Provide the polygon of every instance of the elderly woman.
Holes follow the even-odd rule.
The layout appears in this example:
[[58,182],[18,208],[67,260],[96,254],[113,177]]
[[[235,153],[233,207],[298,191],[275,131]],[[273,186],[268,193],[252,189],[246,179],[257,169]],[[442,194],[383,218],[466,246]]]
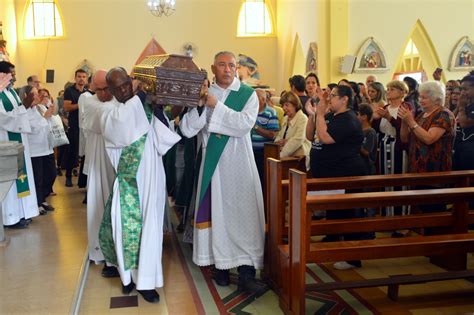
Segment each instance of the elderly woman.
[[[366,175],[366,169],[363,160],[360,155],[360,150],[364,137],[361,124],[355,113],[352,109],[353,103],[353,93],[351,87],[339,85],[331,91],[330,95],[325,91],[319,90],[318,96],[321,100],[319,104],[312,109],[309,113],[311,122],[316,118],[316,134],[313,138],[314,142],[314,146],[311,150],[311,169],[313,177],[319,178]],[[329,210],[326,215],[327,219],[338,219],[362,217],[364,212],[359,209]],[[360,261],[349,261],[347,262],[338,262],[333,265],[337,269],[349,269],[362,266]],[[351,240],[362,239],[365,235],[358,233],[343,235],[344,240]],[[324,241],[333,241],[337,240],[342,236],[336,235],[325,236]],[[307,130],[308,136],[311,130]]]
[[398,115],[403,121],[401,131],[401,140],[409,143],[409,172],[425,172],[450,171],[452,166],[452,151],[455,132],[455,119],[453,113],[448,109],[444,107],[445,95],[444,87],[439,82],[427,82],[420,85],[420,102],[423,112],[415,118],[411,115],[411,110],[403,106],[399,110]]
[[280,104],[281,104],[286,116],[284,117],[282,125],[278,134],[275,139],[275,143],[278,143],[281,147],[280,157],[301,156],[308,156],[310,151],[311,143],[306,138],[306,127],[308,119],[302,110],[302,105],[299,97],[294,92],[285,92],[280,99]]
[[[386,95],[389,103],[382,108],[377,108],[373,116],[372,125],[379,134],[380,141],[379,146],[379,168],[380,174],[400,174],[406,171],[406,161],[407,144],[402,141],[400,137],[400,132],[402,121],[398,116],[398,112],[402,105],[413,113],[413,105],[407,102],[404,102],[404,98],[409,90],[405,82],[397,80],[388,83]],[[388,216],[399,215],[404,214],[406,208],[399,206],[383,208],[383,212]],[[395,231],[392,236],[395,237],[402,237],[407,231]],[[395,187],[395,190],[401,190],[401,187]]]
[[[455,131],[455,118],[452,112],[443,106],[445,99],[445,91],[443,86],[438,82],[427,82],[420,85],[420,105],[423,110],[415,119],[411,114],[411,110],[402,106],[399,110],[398,115],[403,121],[401,129],[401,140],[409,142],[409,171],[416,173],[444,171],[450,171],[452,168],[452,154]],[[425,205],[419,207],[423,211],[441,211],[446,210],[444,205]],[[418,187],[421,188],[432,188],[430,187]],[[428,229],[428,234],[431,234]]]
[[401,174],[404,170],[404,163],[403,154],[407,147],[400,138],[400,129],[403,121],[397,115],[402,104],[413,113],[413,106],[409,103],[404,102],[404,98],[408,91],[407,85],[402,81],[395,80],[387,83],[387,91],[386,95],[389,103],[382,108],[377,108],[373,116],[372,127],[381,134],[382,138],[380,146],[380,174]]

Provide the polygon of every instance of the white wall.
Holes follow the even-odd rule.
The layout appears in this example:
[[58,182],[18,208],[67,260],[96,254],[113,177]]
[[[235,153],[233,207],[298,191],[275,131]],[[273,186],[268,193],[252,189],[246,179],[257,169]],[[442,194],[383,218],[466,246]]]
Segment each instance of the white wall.
[[16,57],[17,45],[16,27],[15,4],[14,0],[0,0],[0,20],[4,24],[2,29],[4,38],[7,42],[7,50],[10,56],[11,61],[15,61]]
[[[373,36],[385,50],[387,62],[390,70],[382,74],[376,74],[380,82],[390,81],[400,56],[403,52],[405,44],[417,20],[420,19],[433,43],[445,73],[446,79],[460,79],[466,72],[449,72],[448,67],[450,54],[461,37],[466,35],[474,40],[474,0],[466,0],[447,1],[443,0],[425,0],[421,1],[403,0],[376,0],[352,0],[349,6],[349,49],[348,54],[356,55],[359,48],[368,37]],[[365,82],[366,74],[353,74],[349,77],[353,80]],[[429,78],[431,78],[432,69],[427,69]]]
[[215,53],[221,50],[229,50],[236,54],[241,53],[251,56],[260,65],[262,83],[276,85],[276,37],[262,38],[236,38],[238,12],[242,3],[238,0],[177,0],[176,12],[168,17],[154,17],[147,11],[146,0],[57,0],[64,18],[65,37],[61,39],[39,40],[23,39],[23,17],[26,0],[16,0],[16,9],[19,36],[18,49],[18,85],[25,85],[27,76],[33,74],[40,74],[44,77],[45,69],[55,69],[55,84],[44,84],[54,95],[60,90],[66,81],[72,81],[75,68],[86,58],[96,67],[106,69],[119,65],[130,69],[141,52],[153,36],[168,53],[182,53],[183,43],[190,42],[196,44],[198,51],[194,58],[197,65],[209,71]]
[[[297,33],[300,43],[296,44],[302,51],[304,58],[306,58],[310,42],[317,41],[318,37],[317,30],[317,9],[318,5],[317,1],[305,0],[278,0],[277,4],[278,44],[278,53],[277,57],[278,63],[278,81],[275,87],[279,91],[289,88],[288,82],[289,76],[294,75],[292,57],[295,40]],[[297,64],[302,62],[305,63],[305,59],[296,61]],[[301,50],[296,56],[300,55]],[[303,75],[306,73],[298,73]]]

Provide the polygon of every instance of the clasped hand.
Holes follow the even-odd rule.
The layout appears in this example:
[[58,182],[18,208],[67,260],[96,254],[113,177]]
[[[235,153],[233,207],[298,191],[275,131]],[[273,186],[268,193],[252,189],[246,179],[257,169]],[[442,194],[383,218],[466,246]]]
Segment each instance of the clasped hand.
[[410,110],[410,109],[403,105],[401,105],[398,110],[398,117],[400,117],[405,124],[411,125],[413,122],[414,124],[414,118],[412,113]]
[[[377,114],[381,117],[386,119],[389,120],[391,116],[388,110],[382,107],[380,107],[376,109]],[[400,107],[401,109],[401,106]]]
[[329,93],[327,90],[323,90],[319,87],[317,87],[316,92],[319,99],[320,100],[317,106],[313,106],[316,110],[316,115],[322,115],[324,118],[324,116],[328,110],[329,102],[328,104]]

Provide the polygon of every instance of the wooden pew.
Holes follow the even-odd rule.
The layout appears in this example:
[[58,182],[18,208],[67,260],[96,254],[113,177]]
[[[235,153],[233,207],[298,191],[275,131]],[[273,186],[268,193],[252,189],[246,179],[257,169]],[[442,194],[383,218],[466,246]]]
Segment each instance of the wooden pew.
[[306,166],[305,164],[306,160],[305,156],[296,157],[280,158],[280,145],[269,142],[264,144],[264,172],[265,180],[263,183],[264,205],[266,224],[266,230],[267,234],[265,247],[264,268],[262,272],[262,278],[270,282],[271,280],[270,272],[272,259],[270,257],[269,244],[268,242],[270,238],[268,234],[270,224],[269,221],[269,208],[268,206],[270,202],[267,191],[268,183],[271,182],[269,176],[269,171],[267,168],[267,160],[269,159],[281,161],[279,165],[282,175],[281,174],[282,179],[288,179],[289,169],[297,169],[302,171],[306,171]]
[[[357,260],[420,256],[445,255],[463,255],[474,250],[474,233],[468,233],[468,224],[474,221],[474,213],[469,213],[468,200],[474,200],[474,187],[439,188],[435,189],[341,194],[337,195],[307,196],[308,185],[305,173],[291,169],[290,174],[290,244],[278,246],[283,257],[289,257],[288,264],[282,264],[282,273],[288,275],[283,284],[290,284],[283,288],[289,299],[289,306],[283,311],[290,314],[305,314],[305,291],[319,291],[389,285],[389,297],[396,299],[398,292],[398,285],[470,277],[474,276],[474,271],[463,270],[424,275],[407,275],[395,277],[357,281],[313,284],[305,285],[306,264],[351,260]],[[358,219],[319,221],[317,225],[322,231],[325,224],[337,227],[337,222],[345,227],[331,233],[391,230],[399,228],[442,226],[450,229],[449,234],[395,238],[381,238],[372,240],[344,241],[325,243],[312,243],[311,238],[314,233],[323,234],[312,226],[311,218],[313,209],[331,211],[337,209],[389,206],[431,204],[436,203],[453,204],[452,212],[442,213],[428,213],[403,217],[381,217]]]
[[[287,243],[288,233],[288,226],[285,219],[286,208],[288,197],[288,189],[289,181],[285,179],[287,175],[287,168],[285,162],[269,158],[267,162],[267,184],[268,241],[266,249],[266,259],[272,263],[267,265],[266,273],[269,285],[280,295],[282,284],[282,271],[281,273],[279,246]],[[445,173],[401,174],[387,175],[329,178],[307,180],[307,191],[313,191],[324,190],[366,188],[379,189],[392,186],[410,186],[435,184],[452,185],[456,187],[468,187],[470,182],[474,182],[474,171],[458,171]],[[345,233],[352,230],[352,222],[358,221],[354,219],[349,222],[336,220],[326,221],[315,220],[311,222],[311,235],[319,235],[338,234],[333,231]],[[395,226],[394,230],[402,229],[403,226],[410,225],[416,227],[420,217],[412,216],[405,216],[401,217],[384,217],[386,222],[391,226]],[[361,232],[368,232],[376,226],[384,230],[385,226],[377,220],[364,219],[358,219],[364,222]],[[450,216],[446,213],[439,215],[439,221],[428,218],[426,222],[436,227]],[[450,269],[461,268],[463,260],[460,256],[459,261],[451,260],[448,265],[442,265]],[[387,226],[386,230],[391,231]]]

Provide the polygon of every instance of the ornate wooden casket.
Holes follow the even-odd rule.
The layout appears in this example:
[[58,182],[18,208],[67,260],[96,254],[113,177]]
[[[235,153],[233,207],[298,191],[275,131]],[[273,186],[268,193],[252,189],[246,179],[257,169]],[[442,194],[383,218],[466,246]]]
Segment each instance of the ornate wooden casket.
[[191,57],[172,54],[164,55],[152,55],[147,57],[139,64],[134,67],[132,74],[135,78],[141,81],[145,84],[145,89],[148,93],[153,95],[154,103],[161,105],[172,105],[194,107],[198,106],[201,96],[201,90],[203,82],[207,75],[206,71],[202,71],[194,63]]

